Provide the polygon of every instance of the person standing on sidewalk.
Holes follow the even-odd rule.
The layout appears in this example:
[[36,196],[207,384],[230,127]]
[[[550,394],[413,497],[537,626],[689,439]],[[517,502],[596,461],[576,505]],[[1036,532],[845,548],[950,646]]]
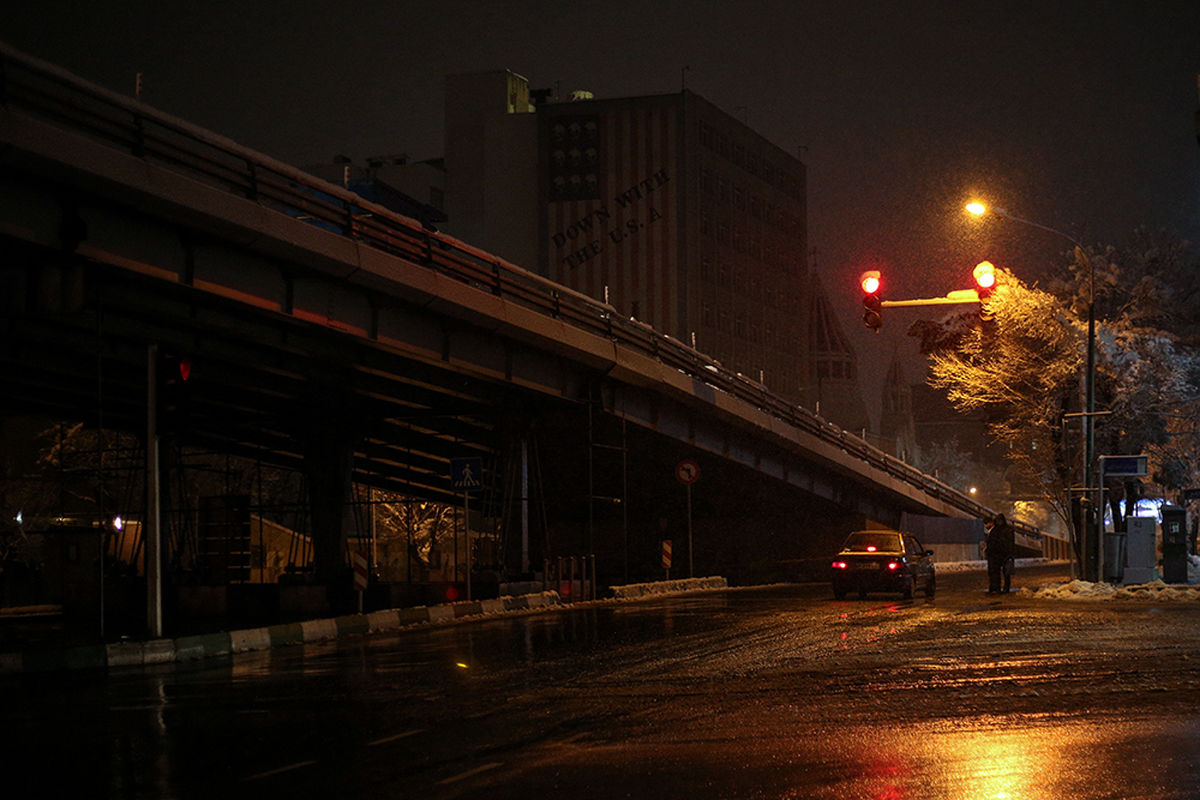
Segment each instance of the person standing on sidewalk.
[[986,539],[986,555],[989,583],[988,593],[992,594],[1010,591],[1014,562],[1015,539],[1014,532],[1003,514],[997,514],[991,522]]

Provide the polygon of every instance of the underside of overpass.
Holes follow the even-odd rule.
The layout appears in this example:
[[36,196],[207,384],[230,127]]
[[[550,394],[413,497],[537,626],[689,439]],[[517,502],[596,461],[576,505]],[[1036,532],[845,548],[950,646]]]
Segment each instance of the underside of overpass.
[[[676,542],[676,577],[690,566],[698,574],[719,572],[739,581],[799,574],[805,559],[820,559],[867,517],[896,526],[903,506],[836,471],[797,461],[795,455],[661,397],[647,415],[644,392],[607,378],[602,371],[560,377],[557,395],[458,371],[452,349],[441,364],[414,359],[340,333],[195,289],[90,259],[10,239],[2,242],[8,257],[0,271],[7,298],[0,366],[9,377],[0,387],[0,412],[6,417],[36,415],[145,436],[148,404],[148,346],[189,359],[186,410],[165,433],[172,445],[234,455],[302,472],[314,487],[309,502],[339,505],[347,500],[343,480],[440,502],[459,503],[462,497],[450,486],[449,459],[472,456],[483,458],[487,476],[499,479],[521,469],[520,441],[534,445],[539,461],[528,496],[534,507],[528,555],[535,569],[544,558],[596,553],[603,584],[658,577],[661,539]],[[685,457],[701,464],[702,474],[692,493],[693,553],[686,546],[687,491],[674,477],[675,466]],[[492,481],[491,509],[511,531],[519,513],[511,482]],[[507,564],[521,564],[517,536],[507,536]],[[791,474],[763,475],[764,463],[792,463]],[[331,571],[340,571],[344,554],[330,547]],[[335,466],[352,454],[347,476]],[[446,346],[465,339],[447,331]]]
[[[152,370],[187,359],[184,410],[162,418],[172,443],[242,456],[307,474],[312,530],[324,579],[341,574],[345,548],[344,508],[351,482],[445,502],[459,500],[448,471],[451,458],[480,457],[495,483],[495,508],[513,512],[514,490],[497,479],[528,467],[528,445],[541,454],[529,551],[531,559],[596,552],[605,584],[654,575],[658,542],[670,537],[697,572],[753,575],[761,566],[818,557],[862,519],[897,524],[903,511],[972,517],[986,511],[958,493],[685,346],[596,302],[216,136],[53,70],[10,60],[8,105],[0,110],[0,281],[3,299],[0,414],[34,414],[147,436]],[[680,544],[686,492],[673,478],[681,458],[696,460],[703,472],[692,493],[694,554]]]
[[[545,501],[549,509],[545,546],[550,555],[595,553],[602,582],[617,583],[720,574],[735,584],[820,577],[848,532],[868,525],[868,515],[781,480],[766,477],[760,472],[610,413],[600,413],[598,405],[552,416],[536,430],[539,442],[553,442],[552,448],[543,447]],[[699,466],[699,478],[689,486],[676,479],[676,468],[684,459]],[[661,567],[662,540],[672,541],[673,564],[669,573]],[[900,513],[895,511],[872,523],[899,526]],[[689,544],[689,515],[691,520],[691,548]]]

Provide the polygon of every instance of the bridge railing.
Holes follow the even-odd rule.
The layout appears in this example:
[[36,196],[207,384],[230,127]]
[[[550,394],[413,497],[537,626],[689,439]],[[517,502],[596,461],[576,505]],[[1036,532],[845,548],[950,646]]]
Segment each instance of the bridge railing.
[[809,433],[897,479],[972,515],[987,516],[991,511],[970,497],[771,391],[761,383],[722,366],[718,361],[646,324],[620,315],[613,307],[529,271],[325,181],[185,121],[85,81],[60,68],[26,55],[0,42],[0,106],[21,111],[284,214],[424,266],[485,291],[596,334],[655,359]]

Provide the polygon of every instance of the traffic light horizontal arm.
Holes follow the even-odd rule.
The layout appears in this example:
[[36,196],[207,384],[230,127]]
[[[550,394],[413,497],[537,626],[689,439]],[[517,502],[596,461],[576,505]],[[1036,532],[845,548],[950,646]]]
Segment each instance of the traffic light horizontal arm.
[[972,289],[951,291],[946,297],[934,298],[926,298],[907,300],[885,300],[881,302],[882,307],[898,307],[921,306],[953,304],[970,304],[979,303],[980,299],[977,292]]

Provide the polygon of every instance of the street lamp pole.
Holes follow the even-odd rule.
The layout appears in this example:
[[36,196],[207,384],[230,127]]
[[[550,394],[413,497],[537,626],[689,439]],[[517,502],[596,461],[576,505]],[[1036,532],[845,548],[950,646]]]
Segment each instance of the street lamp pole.
[[[1084,489],[1100,519],[1103,519],[1102,510],[1098,508],[1094,497],[1096,478],[1094,466],[1095,458],[1095,435],[1094,431],[1095,403],[1095,305],[1094,266],[1084,247],[1072,237],[1057,229],[1013,215],[1006,210],[995,206],[988,207],[974,201],[966,206],[966,211],[979,217],[989,212],[1008,220],[1042,230],[1060,237],[1073,245],[1076,262],[1087,269],[1089,290],[1087,311],[1088,325],[1085,382],[1085,396],[1086,412],[1083,416],[1084,460]],[[1103,580],[1103,543],[1098,526],[1094,533],[1097,556],[1097,581]],[[1088,570],[1085,560],[1084,569],[1086,579]]]

